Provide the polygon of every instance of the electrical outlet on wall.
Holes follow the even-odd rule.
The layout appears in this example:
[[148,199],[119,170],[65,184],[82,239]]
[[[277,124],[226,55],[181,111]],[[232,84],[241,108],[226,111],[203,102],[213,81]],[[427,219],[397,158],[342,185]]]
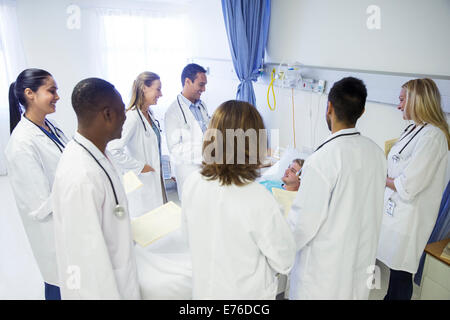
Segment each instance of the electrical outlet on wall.
[[303,80],[299,85],[301,90],[318,93],[323,93],[325,88],[325,80],[318,80],[307,78],[303,78]]
[[318,80],[316,84],[315,82],[315,86],[313,90],[313,91],[317,93],[323,93],[325,88],[325,85],[326,81],[324,80]]
[[313,91],[314,87],[314,79],[307,78],[303,78],[300,84],[300,89],[306,91]]

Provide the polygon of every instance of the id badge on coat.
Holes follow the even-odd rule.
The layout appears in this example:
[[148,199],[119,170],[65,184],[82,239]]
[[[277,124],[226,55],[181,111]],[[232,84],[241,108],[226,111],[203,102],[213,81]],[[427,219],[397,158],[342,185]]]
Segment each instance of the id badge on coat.
[[388,199],[385,210],[386,214],[387,214],[392,217],[393,215],[396,204],[390,199]]

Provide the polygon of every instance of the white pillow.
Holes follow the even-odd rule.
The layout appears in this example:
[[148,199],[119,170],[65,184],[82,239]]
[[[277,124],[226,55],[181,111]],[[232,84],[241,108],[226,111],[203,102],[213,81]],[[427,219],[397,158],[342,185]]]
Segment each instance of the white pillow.
[[299,150],[292,147],[288,147],[284,152],[279,161],[271,167],[264,171],[260,179],[257,179],[261,181],[268,180],[280,180],[284,174],[284,172],[288,167],[294,159],[301,159],[305,160],[309,155],[304,152],[300,152]]

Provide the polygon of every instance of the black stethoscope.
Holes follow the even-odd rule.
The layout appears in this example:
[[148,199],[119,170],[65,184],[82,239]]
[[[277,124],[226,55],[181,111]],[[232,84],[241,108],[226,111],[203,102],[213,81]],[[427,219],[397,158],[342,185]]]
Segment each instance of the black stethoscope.
[[90,156],[94,159],[107,176],[113,191],[114,196],[116,205],[113,211],[113,212],[118,218],[122,218],[125,214],[125,208],[119,204],[115,189],[112,181],[109,175],[105,169],[95,157],[84,145],[79,142],[74,138],[73,139],[73,140],[88,152]]
[[[185,125],[188,128],[186,129],[190,129],[189,124],[188,125],[187,120],[184,112],[179,99],[179,96],[177,96],[177,101],[180,109],[182,113],[184,119]],[[206,114],[206,108],[205,108],[202,102],[199,103],[201,104],[199,104],[203,110],[204,110]]]
[[64,144],[58,139],[62,139],[62,138],[58,131],[63,134],[61,130],[57,128],[47,120],[45,119],[44,118],[44,123],[48,126],[52,134],[56,136],[58,140],[56,140],[50,136],[48,132],[43,128],[35,123],[29,119],[24,115],[25,120],[26,119],[36,126],[53,142],[57,147],[62,154],[64,148],[65,148]]
[[[146,134],[147,136],[147,131],[145,123],[137,107],[136,106],[136,110],[139,116],[144,128]],[[156,124],[160,133],[161,132],[163,131],[161,130],[159,121],[156,119],[152,119],[150,115],[149,116],[151,120],[151,121],[156,122]]]
[[314,152],[318,151],[321,148],[328,143],[335,139],[339,137],[345,136],[360,135],[360,133],[359,132],[356,132],[352,133],[346,133],[337,135],[330,139],[326,141],[317,148]]
[[[411,138],[402,148],[398,153],[393,155],[392,158],[393,162],[396,163],[400,160],[400,155],[402,152],[407,146],[418,134],[427,124],[425,123]],[[416,128],[416,126],[414,126],[412,130],[407,134],[403,137],[399,141],[403,140],[404,138],[413,132]],[[404,132],[406,132],[407,129],[413,125],[411,125],[407,127]]]

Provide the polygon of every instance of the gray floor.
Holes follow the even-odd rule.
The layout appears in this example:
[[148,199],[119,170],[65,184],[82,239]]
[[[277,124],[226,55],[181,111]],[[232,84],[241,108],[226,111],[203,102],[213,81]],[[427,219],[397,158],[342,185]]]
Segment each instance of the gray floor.
[[[0,189],[2,208],[0,216],[0,299],[44,299],[44,294],[43,281],[33,256],[17,210],[11,188],[8,182],[8,178],[4,176],[0,176]],[[388,268],[378,261],[377,264],[380,268],[380,288],[372,290],[369,299],[372,300],[382,300],[386,292],[388,283],[389,273]],[[179,204],[175,181],[166,180],[166,184],[168,200]],[[414,285],[413,299],[417,299],[420,295],[420,288]]]
[[[381,281],[380,288],[371,290],[370,297],[369,295],[369,300],[382,300],[386,294],[388,285],[389,277],[389,271],[388,267],[381,262],[377,260],[376,264],[380,269]],[[420,287],[418,286],[414,283],[413,286],[413,293],[412,300],[419,300],[420,296]]]
[[168,201],[172,201],[178,205],[180,205],[180,202],[178,198],[177,187],[176,183],[174,180],[170,179],[166,180],[165,181],[165,185]]

